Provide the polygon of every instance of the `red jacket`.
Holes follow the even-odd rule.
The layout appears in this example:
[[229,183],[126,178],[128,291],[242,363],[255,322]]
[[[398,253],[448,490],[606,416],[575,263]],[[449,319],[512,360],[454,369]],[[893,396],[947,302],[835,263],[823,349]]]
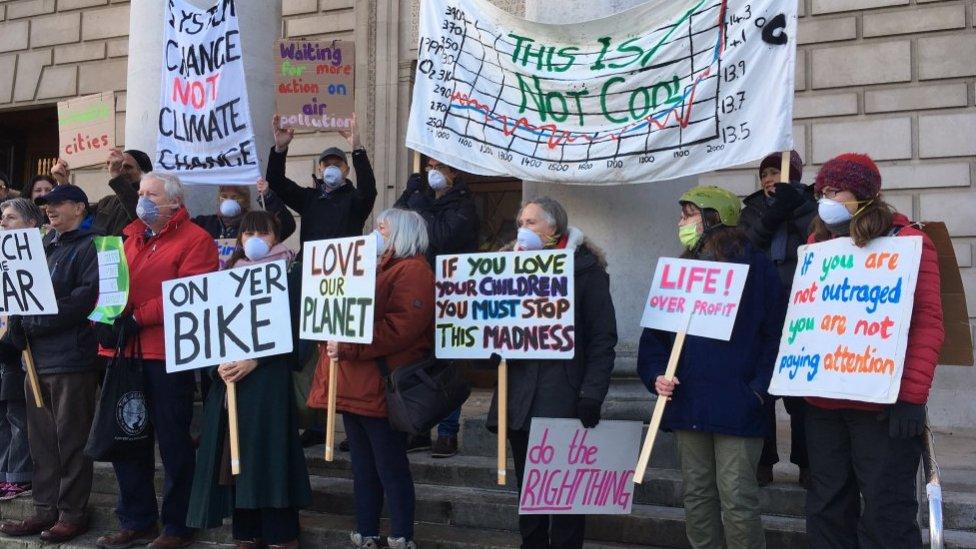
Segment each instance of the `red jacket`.
[[[373,340],[371,344],[340,344],[337,392],[337,410],[370,417],[387,417],[387,411],[384,384],[376,364],[377,358],[386,356],[388,367],[391,371],[399,367],[415,363],[429,356],[433,347],[434,321],[434,275],[425,256],[417,255],[406,258],[381,260],[377,273],[374,317]],[[319,358],[308,400],[308,407],[327,409],[329,359],[322,343]]]
[[[914,305],[908,336],[905,360],[898,400],[914,404],[926,404],[945,335],[943,320],[939,263],[936,249],[931,239],[922,231],[912,226],[905,215],[896,213],[893,220],[893,228],[898,228],[897,237],[922,236],[923,247],[914,300]],[[880,412],[885,406],[854,401],[808,397],[807,401],[816,406],[828,409],[855,409]],[[812,234],[808,243],[814,243]]]
[[[218,256],[214,241],[206,231],[191,222],[186,207],[181,207],[158,234],[147,238],[147,225],[138,219],[126,226],[123,232],[126,238],[124,248],[130,275],[130,288],[126,311],[132,311],[139,326],[143,357],[150,360],[165,360],[162,285],[164,281],[218,271]],[[99,351],[102,356],[112,356],[112,350],[103,348]],[[133,345],[130,341],[129,352]]]

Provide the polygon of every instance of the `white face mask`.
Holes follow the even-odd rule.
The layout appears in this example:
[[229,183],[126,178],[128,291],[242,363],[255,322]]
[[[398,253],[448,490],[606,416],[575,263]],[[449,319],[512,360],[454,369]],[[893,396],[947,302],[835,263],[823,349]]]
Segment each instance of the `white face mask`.
[[220,204],[220,212],[223,217],[235,217],[241,214],[243,209],[238,201],[231,199],[223,199]]
[[826,198],[821,198],[818,202],[818,213],[821,219],[828,225],[838,225],[850,221],[853,216],[844,204],[835,200]]
[[385,251],[386,246],[386,242],[385,238],[378,229],[373,231],[374,238],[376,239],[376,243],[377,257],[382,256]]
[[448,186],[448,182],[446,178],[440,171],[436,170],[431,170],[428,174],[428,182],[431,188],[436,191],[442,190]]
[[544,243],[539,235],[530,229],[524,227],[518,228],[517,237],[517,242],[519,249],[529,251],[540,250],[544,248]]
[[270,251],[270,246],[264,239],[257,236],[251,236],[243,245],[243,250],[246,257],[252,261],[259,261],[267,256]]
[[341,186],[344,182],[342,171],[338,166],[328,166],[323,172],[323,180],[328,189],[332,190]]

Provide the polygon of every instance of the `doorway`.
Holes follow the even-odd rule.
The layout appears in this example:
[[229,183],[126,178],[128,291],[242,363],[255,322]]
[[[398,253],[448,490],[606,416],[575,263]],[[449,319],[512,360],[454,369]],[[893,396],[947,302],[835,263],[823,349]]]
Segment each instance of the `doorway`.
[[52,105],[43,107],[17,110],[0,110],[0,170],[10,177],[12,189],[21,190],[26,182],[35,175],[49,173],[51,168],[57,160],[59,147],[58,140],[57,107]]

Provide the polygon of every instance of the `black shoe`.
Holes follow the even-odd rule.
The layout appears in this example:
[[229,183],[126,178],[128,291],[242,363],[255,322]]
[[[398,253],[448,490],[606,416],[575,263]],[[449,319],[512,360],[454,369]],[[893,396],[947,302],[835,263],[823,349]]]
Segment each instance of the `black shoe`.
[[431,453],[431,457],[436,458],[449,458],[455,456],[458,451],[458,442],[456,436],[439,436],[433,446]]
[[407,445],[407,454],[412,453],[431,450],[432,446],[432,441],[429,434],[423,435],[415,435],[409,437]]
[[299,438],[303,448],[307,448],[325,443],[325,436],[323,432],[306,429]]
[[350,445],[348,439],[345,439],[339,443],[338,447],[339,451],[344,452],[349,452],[350,450]]

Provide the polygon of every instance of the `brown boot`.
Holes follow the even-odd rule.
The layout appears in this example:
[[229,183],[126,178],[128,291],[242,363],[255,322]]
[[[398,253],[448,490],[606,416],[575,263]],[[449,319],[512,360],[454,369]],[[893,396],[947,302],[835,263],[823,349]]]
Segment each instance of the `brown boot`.
[[244,540],[246,541],[235,540],[235,549],[264,549],[265,545],[259,540]]
[[99,537],[96,542],[96,546],[103,549],[126,549],[138,545],[144,546],[153,541],[158,536],[158,527],[154,525],[150,528],[142,531],[122,530],[118,532]]
[[15,537],[35,536],[53,526],[57,522],[55,517],[49,520],[35,515],[27,518],[21,521],[8,521],[0,524],[0,532],[8,536]]
[[148,549],[181,549],[190,546],[193,542],[192,536],[184,537],[172,536],[164,534],[156,538],[148,547]]
[[58,521],[54,526],[41,532],[40,538],[47,543],[64,543],[73,539],[87,532],[89,527],[87,519],[79,522]]

